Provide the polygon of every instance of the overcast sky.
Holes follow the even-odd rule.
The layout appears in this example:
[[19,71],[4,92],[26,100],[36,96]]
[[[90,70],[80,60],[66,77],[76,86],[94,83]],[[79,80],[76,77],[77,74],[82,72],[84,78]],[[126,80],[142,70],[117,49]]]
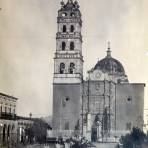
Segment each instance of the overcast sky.
[[[0,0],[0,6],[2,9],[0,12],[0,92],[15,96],[19,98],[18,102],[17,111],[18,115],[28,116],[31,111],[34,116],[42,116],[51,115],[52,111],[52,91],[53,69],[53,59],[56,48],[56,44],[55,35],[57,30],[57,26],[56,22],[57,12],[60,7],[60,0]],[[136,82],[148,83],[148,8],[147,10],[148,0],[79,0],[80,8],[82,14],[83,26],[82,30],[83,40],[84,72],[86,76],[86,71],[93,67],[99,59],[104,58],[106,54],[107,42],[110,41],[111,43],[112,56],[120,61],[123,65],[130,82]],[[148,97],[148,89],[146,86],[145,90]]]

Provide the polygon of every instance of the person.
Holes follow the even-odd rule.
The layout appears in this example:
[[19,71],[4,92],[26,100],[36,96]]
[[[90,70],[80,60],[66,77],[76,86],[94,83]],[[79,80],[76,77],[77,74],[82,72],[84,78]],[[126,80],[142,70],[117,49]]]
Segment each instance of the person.
[[56,148],[60,148],[60,145],[57,141],[56,146]]

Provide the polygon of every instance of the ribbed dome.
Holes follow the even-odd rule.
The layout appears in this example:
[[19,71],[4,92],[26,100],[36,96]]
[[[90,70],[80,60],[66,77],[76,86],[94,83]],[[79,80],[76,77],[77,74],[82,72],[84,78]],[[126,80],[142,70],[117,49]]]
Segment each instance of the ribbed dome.
[[98,69],[104,71],[102,72],[106,72],[110,74],[119,75],[123,75],[121,76],[125,75],[125,71],[121,63],[117,60],[111,57],[111,55],[110,44],[107,51],[107,56],[103,59],[97,62],[97,63],[94,68],[94,69]]
[[106,72],[110,74],[116,74],[125,75],[125,72],[123,67],[121,63],[117,60],[111,57],[107,57],[99,61],[98,62],[95,66],[94,69],[98,69],[104,71],[102,72]]

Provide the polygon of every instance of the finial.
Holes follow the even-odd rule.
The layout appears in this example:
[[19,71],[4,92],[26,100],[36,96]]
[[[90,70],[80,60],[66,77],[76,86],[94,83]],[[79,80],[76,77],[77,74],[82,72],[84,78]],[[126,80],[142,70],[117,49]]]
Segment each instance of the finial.
[[75,0],[74,3],[75,7],[78,8],[80,7],[77,0]]
[[79,3],[77,2],[79,1],[75,0],[74,3],[75,4],[77,5]]
[[61,3],[62,8],[65,4],[63,0],[61,2]]
[[108,42],[108,49],[110,49],[110,42]]
[[107,55],[108,58],[112,57],[111,56],[110,43],[111,42],[108,42]]

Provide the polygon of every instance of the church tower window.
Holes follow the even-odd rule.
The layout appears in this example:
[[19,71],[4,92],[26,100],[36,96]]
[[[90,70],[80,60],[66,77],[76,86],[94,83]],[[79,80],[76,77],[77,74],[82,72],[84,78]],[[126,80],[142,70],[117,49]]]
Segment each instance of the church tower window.
[[74,50],[75,46],[74,48],[74,42],[70,42],[70,50]]
[[60,63],[60,74],[63,74],[65,69],[65,64],[64,63]]
[[72,17],[76,16],[74,15],[76,14],[72,12],[70,15]]
[[74,27],[75,26],[71,25],[70,30],[70,32],[74,32]]
[[64,42],[62,42],[62,50],[64,51],[66,48],[66,43]]
[[74,63],[70,63],[70,67],[69,70],[70,74],[73,74],[74,73],[75,65]]
[[67,13],[62,13],[62,16],[65,17],[67,16]]
[[66,25],[63,25],[63,32],[65,33],[67,30]]

